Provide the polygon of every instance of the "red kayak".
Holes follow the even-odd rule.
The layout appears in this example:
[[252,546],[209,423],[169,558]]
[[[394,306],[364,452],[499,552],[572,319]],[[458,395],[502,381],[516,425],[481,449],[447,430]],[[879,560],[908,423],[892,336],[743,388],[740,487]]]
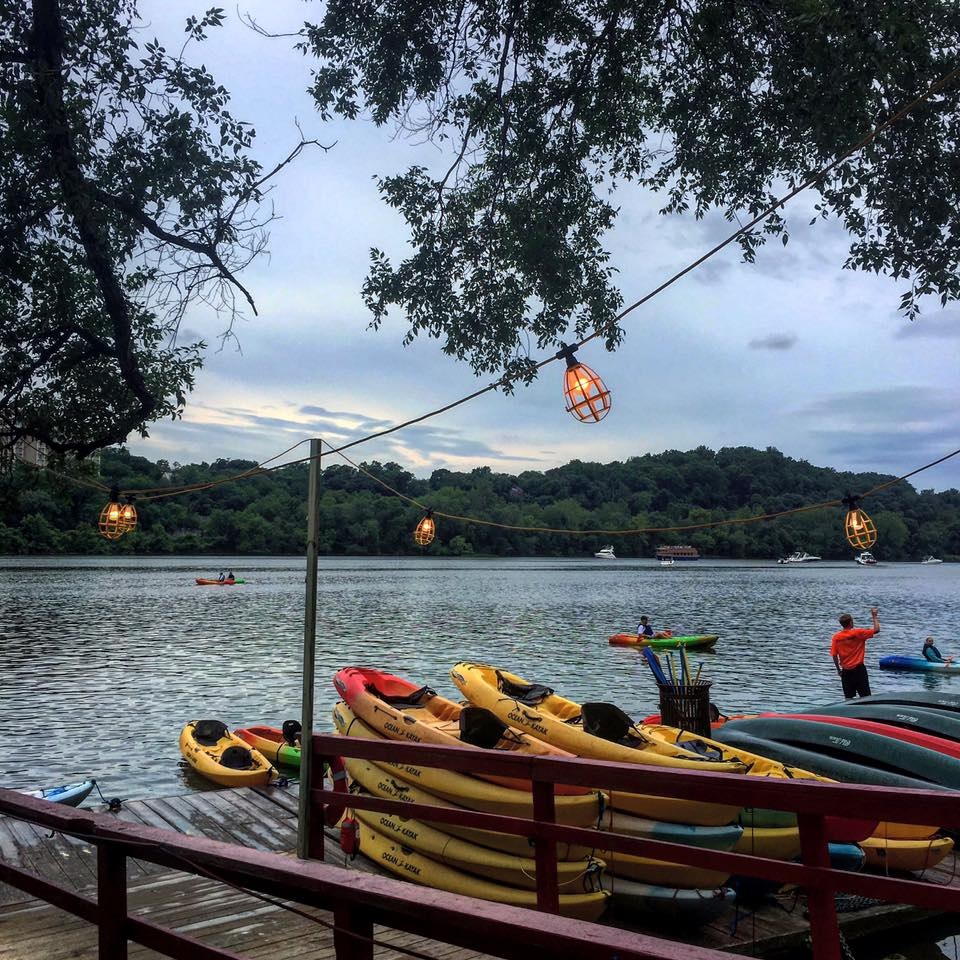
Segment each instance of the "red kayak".
[[944,755],[960,759],[960,742],[950,740],[913,730],[861,719],[823,715],[765,713],[760,716],[775,717],[812,721],[861,730],[929,749]]

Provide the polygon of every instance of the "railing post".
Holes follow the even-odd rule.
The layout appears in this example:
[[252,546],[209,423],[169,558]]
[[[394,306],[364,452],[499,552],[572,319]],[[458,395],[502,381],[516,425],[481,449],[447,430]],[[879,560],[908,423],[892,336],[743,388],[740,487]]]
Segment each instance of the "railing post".
[[[557,866],[557,850],[555,840],[537,837],[535,843],[537,902],[538,911],[559,914],[559,900]],[[534,820],[539,823],[555,823],[554,783],[533,780],[532,785]]]
[[[841,960],[840,934],[835,901],[835,891],[832,885],[825,880],[806,890],[807,897],[813,960]],[[830,867],[828,840],[824,816],[809,814],[798,814],[802,862],[807,866]]]
[[[325,828],[326,803],[315,807],[313,801],[312,791],[314,787],[314,778],[319,778],[321,788],[324,784],[325,770],[326,765],[323,757],[312,757],[312,761],[308,768],[309,783],[302,780],[300,790],[307,790],[307,802],[311,808],[308,820],[307,856],[312,859],[324,860]],[[312,737],[309,751],[313,752]]]
[[340,903],[334,907],[334,945],[336,960],[373,960],[374,952],[372,918],[368,913],[348,904]]
[[126,855],[114,845],[100,842],[97,847],[98,954],[99,960],[128,960],[126,928],[127,912]]

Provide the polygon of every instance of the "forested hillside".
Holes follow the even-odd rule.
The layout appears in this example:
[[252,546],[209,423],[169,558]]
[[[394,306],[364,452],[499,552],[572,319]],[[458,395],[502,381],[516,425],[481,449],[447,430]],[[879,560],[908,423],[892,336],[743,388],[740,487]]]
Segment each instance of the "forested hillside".
[[[687,452],[671,451],[605,464],[576,461],[543,472],[527,471],[515,476],[481,468],[465,473],[437,470],[427,479],[418,478],[393,463],[363,465],[390,485],[437,510],[515,525],[573,529],[617,529],[671,526],[773,512],[864,491],[890,478],[879,474],[844,473],[788,458],[775,449],[725,448],[717,452],[701,447]],[[112,543],[97,534],[97,520],[105,495],[35,469],[19,466],[0,476],[0,554],[139,553],[295,554],[304,552],[307,466],[301,465],[182,496],[138,502],[139,530]],[[620,557],[650,557],[659,543],[691,543],[705,556],[774,558],[798,548],[835,560],[853,554],[843,537],[841,509],[823,509],[778,520],[684,533],[602,537],[519,532],[440,519],[432,554],[589,555],[609,538]],[[320,550],[332,554],[416,554],[412,533],[422,514],[350,467],[334,463],[323,470]],[[881,560],[917,560],[927,553],[960,561],[960,491],[921,492],[904,482],[863,503],[877,524],[880,538],[874,552]],[[99,480],[132,489],[196,483],[233,475],[254,465],[242,460],[184,465],[150,461],[119,449],[104,450]]]

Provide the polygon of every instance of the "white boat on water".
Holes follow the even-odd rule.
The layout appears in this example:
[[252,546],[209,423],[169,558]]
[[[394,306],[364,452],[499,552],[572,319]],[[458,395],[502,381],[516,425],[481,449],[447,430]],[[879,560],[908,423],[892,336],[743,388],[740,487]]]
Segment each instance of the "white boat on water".
[[821,561],[821,557],[809,554],[803,551],[796,551],[787,557],[778,559],[778,564],[785,564],[804,563],[816,561]]
[[668,567],[672,566],[676,563],[672,557],[667,559],[661,559],[659,562],[660,565],[664,567]]
[[855,557],[855,563],[862,565],[877,565],[878,562],[870,551],[863,551]]
[[922,560],[921,563],[930,565],[935,564],[941,564],[944,562],[942,560],[929,555]]
[[594,557],[600,559],[609,559],[613,560],[617,559],[615,555],[613,545],[606,545],[593,555]]

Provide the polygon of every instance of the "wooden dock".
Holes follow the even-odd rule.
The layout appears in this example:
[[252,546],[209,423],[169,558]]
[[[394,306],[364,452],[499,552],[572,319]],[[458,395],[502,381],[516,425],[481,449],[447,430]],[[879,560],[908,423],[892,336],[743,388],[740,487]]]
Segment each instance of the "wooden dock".
[[[334,957],[330,913],[302,907],[302,915],[215,881],[132,859],[128,863],[130,912],[248,957],[299,960]],[[290,854],[296,847],[297,787],[211,790],[170,797],[125,802],[115,816],[122,820],[266,851]],[[63,960],[96,956],[96,927],[0,883],[0,960]],[[803,948],[808,932],[803,899],[784,894],[754,910],[732,907],[720,920],[695,934],[644,927],[645,932],[732,952],[761,957]],[[79,892],[90,892],[96,885],[96,850],[88,843],[11,819],[0,818],[0,858]],[[928,913],[908,907],[875,905],[840,913],[841,928],[848,940],[930,918]],[[397,931],[377,928],[378,959],[407,956],[392,947],[414,950],[440,960],[472,960],[484,955]],[[377,872],[362,856],[350,861],[343,854],[335,840],[326,845],[327,860],[355,871]],[[953,857],[926,876],[940,883],[960,885]],[[145,948],[131,946],[131,958],[160,956]],[[627,927],[614,916],[612,924]]]

